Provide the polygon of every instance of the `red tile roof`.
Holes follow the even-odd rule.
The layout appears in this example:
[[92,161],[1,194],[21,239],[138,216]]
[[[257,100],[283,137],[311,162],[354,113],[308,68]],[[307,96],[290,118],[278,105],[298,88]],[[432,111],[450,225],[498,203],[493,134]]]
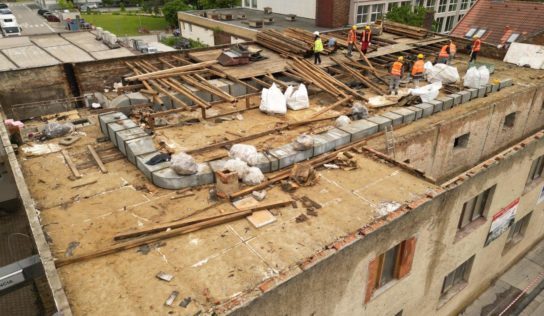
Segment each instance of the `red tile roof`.
[[544,3],[524,1],[503,1],[479,0],[467,13],[449,34],[456,37],[464,37],[467,32],[472,28],[478,28],[487,30],[481,38],[482,41],[488,43],[496,45],[505,43],[511,33],[519,33],[521,38],[537,33],[544,30]]

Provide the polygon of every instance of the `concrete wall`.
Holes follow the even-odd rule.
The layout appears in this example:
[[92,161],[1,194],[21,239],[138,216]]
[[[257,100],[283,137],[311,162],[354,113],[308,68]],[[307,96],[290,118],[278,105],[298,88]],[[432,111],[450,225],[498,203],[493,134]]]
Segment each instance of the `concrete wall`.
[[[242,0],[242,7],[250,8],[251,9],[264,10],[265,7],[271,7],[274,13],[285,14],[295,14],[298,16],[311,19],[316,19],[316,0],[299,0],[295,1],[289,0],[249,0],[249,5],[246,5],[246,1]],[[255,7],[252,6],[252,2],[256,2],[257,6]]]
[[[403,309],[403,315],[455,315],[490,285],[492,281],[502,273],[544,236],[544,202],[537,204],[537,197],[543,188],[544,180],[526,190],[525,183],[532,161],[544,153],[544,138],[540,137],[509,156],[502,156],[500,162],[487,168],[479,168],[480,172],[461,183],[447,188],[445,192],[410,212],[363,237],[341,251],[266,293],[248,305],[234,312],[235,316],[263,315],[394,315]],[[364,303],[370,261],[403,240],[415,236],[417,240],[415,254],[411,272],[402,279],[392,281],[376,292],[368,303]],[[515,219],[517,220],[533,210],[531,219],[523,239],[513,247],[505,251],[507,231],[485,248],[484,243],[490,228],[492,216],[518,197],[522,200]],[[464,202],[494,184],[496,188],[484,220],[462,239],[458,239],[457,226]],[[446,299],[441,297],[441,290],[445,276],[474,254],[475,259],[468,281],[462,289]]]
[[17,191],[14,179],[11,170],[8,166],[8,159],[5,150],[2,148],[0,148],[0,203],[14,199],[18,197]]
[[[542,107],[544,96],[544,86],[526,87],[517,86],[516,89],[505,89],[498,93],[492,94],[484,99],[478,99],[454,109],[436,115],[439,122],[429,125],[424,122],[415,122],[407,131],[401,130],[395,133],[396,140],[395,147],[395,158],[399,161],[409,160],[411,165],[426,172],[430,176],[439,180],[466,169],[489,156],[516,142],[544,126],[544,111]],[[454,148],[454,139],[466,133],[470,133],[468,146],[464,148]],[[516,111],[516,119],[513,127],[504,127],[505,116]],[[377,138],[370,143],[373,148],[385,152],[385,143],[382,138]],[[485,105],[480,104],[485,101]]]
[[180,21],[180,27],[181,33],[183,37],[188,38],[199,41],[209,46],[215,46],[214,38],[214,34],[212,30],[198,25],[194,24],[188,22]]

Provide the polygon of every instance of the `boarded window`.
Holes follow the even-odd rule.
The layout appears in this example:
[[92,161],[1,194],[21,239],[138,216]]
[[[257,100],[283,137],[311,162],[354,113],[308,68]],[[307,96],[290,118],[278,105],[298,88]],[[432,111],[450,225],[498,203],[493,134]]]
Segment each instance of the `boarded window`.
[[532,212],[530,212],[530,213],[526,215],[518,221],[513,224],[510,229],[507,239],[507,244],[512,245],[520,241],[523,237],[524,236],[532,214]]

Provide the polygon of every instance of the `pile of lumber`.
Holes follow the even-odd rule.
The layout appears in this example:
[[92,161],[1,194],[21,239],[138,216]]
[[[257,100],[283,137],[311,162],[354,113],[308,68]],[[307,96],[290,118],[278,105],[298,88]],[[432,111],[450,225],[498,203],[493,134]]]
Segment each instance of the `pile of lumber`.
[[385,32],[386,32],[406,37],[417,39],[423,39],[429,36],[429,31],[423,28],[407,25],[390,21],[385,21],[383,27]]
[[[305,42],[307,45],[312,46],[314,42],[315,35],[311,32],[304,30],[296,28],[290,28],[283,30],[283,34],[295,39]],[[324,34],[321,34],[320,36],[324,45],[324,49],[322,53],[326,55],[330,54],[334,51],[332,49],[328,48],[327,44],[330,38],[331,37]],[[347,46],[347,41],[343,40],[336,39],[338,45],[341,46],[344,44]]]
[[275,30],[270,29],[268,30],[263,30],[257,34],[257,43],[274,51],[280,54],[288,55],[292,54],[299,55],[303,55],[310,51],[311,51],[312,46],[305,42],[288,36],[280,32]]

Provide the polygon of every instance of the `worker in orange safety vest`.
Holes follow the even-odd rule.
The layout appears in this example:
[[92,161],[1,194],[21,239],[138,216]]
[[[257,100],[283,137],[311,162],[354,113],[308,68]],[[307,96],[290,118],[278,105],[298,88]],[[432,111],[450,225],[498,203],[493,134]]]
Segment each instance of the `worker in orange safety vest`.
[[471,55],[470,53],[471,59],[470,57],[469,63],[475,61],[476,61],[477,55],[481,48],[481,41],[478,36],[473,36],[474,41],[473,42],[471,48]]
[[398,95],[398,90],[400,83],[400,81],[404,73],[404,67],[403,63],[404,59],[401,55],[396,62],[394,62],[391,67],[389,72],[390,76],[389,84],[389,88],[391,95]]
[[455,43],[451,40],[450,39],[449,46],[449,55],[448,62],[450,65],[455,56],[456,52],[456,47]]
[[424,76],[424,70],[425,72],[424,65],[424,55],[422,54],[418,54],[417,57],[417,61],[413,64],[411,73],[415,87],[419,87],[419,82]]
[[366,25],[364,29],[361,34],[361,51],[365,54],[367,54],[367,50],[370,44],[372,34],[370,26]]
[[348,46],[348,53],[347,55],[351,57],[352,56],[352,52],[356,44],[356,34],[357,26],[355,25],[353,25],[351,29],[348,33],[348,39],[347,37]]
[[445,44],[447,45],[442,46],[438,58],[437,63],[440,63],[447,64],[449,57],[449,44]]

